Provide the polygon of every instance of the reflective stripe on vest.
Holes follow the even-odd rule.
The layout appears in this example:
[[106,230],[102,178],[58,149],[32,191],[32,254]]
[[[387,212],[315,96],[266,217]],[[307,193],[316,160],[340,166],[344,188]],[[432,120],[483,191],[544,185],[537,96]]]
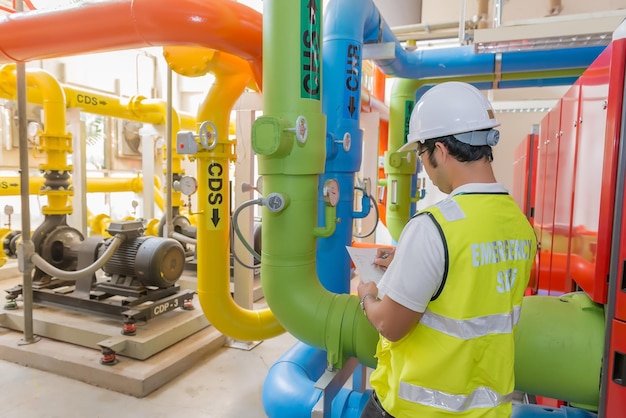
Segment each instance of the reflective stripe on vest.
[[512,402],[513,398],[513,393],[504,395],[497,392],[488,387],[477,387],[470,395],[457,395],[416,386],[401,381],[398,394],[399,398],[430,407],[459,413],[478,408],[492,408],[503,404]]
[[424,313],[420,321],[421,324],[435,330],[450,336],[462,339],[467,340],[492,334],[504,334],[511,333],[514,326],[518,323],[521,310],[521,306],[515,306],[511,312],[507,314],[500,314],[490,315],[461,320],[453,319],[434,313],[427,309]]

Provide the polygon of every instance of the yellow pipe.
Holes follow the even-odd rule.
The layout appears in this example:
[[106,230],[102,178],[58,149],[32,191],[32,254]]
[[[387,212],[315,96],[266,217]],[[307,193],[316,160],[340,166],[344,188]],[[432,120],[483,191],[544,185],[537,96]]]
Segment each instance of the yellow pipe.
[[[136,107],[136,103],[149,100],[141,96],[135,96],[128,99],[119,98],[114,96],[83,89],[82,90],[72,87],[65,86],[68,108],[79,108],[89,113],[120,118],[158,125],[165,125],[166,121],[166,111],[165,106],[151,107]],[[191,115],[181,112],[176,114],[183,129],[195,129],[195,120]],[[150,101],[161,99],[149,99]]]
[[217,145],[212,151],[201,149],[197,155],[197,173],[200,186],[198,193],[198,206],[197,253],[202,255],[199,259],[197,268],[198,286],[198,297],[205,315],[211,324],[221,332],[233,338],[243,340],[257,340],[269,338],[283,333],[284,329],[269,309],[251,310],[243,308],[235,303],[230,293],[229,240],[230,227],[229,204],[230,196],[228,164],[236,158],[233,152],[234,141],[229,140],[229,121],[232,107],[252,78],[252,74],[248,65],[244,60],[222,52],[213,52],[208,67],[216,78],[211,90],[199,108],[197,121],[212,121],[216,126],[218,138]]
[[[28,86],[35,86],[41,91],[42,99],[44,123],[44,131],[39,134],[40,141],[35,150],[46,155],[46,162],[39,165],[39,169],[46,173],[57,172],[62,176],[72,172],[72,166],[67,163],[68,155],[72,153],[71,135],[66,130],[65,94],[57,80],[49,73],[40,69],[27,69],[26,76],[26,82]],[[40,194],[48,197],[48,205],[41,208],[44,215],[60,215],[73,213],[70,198],[73,194],[68,177],[67,187],[57,184],[51,187],[45,182]],[[15,64],[5,64],[0,69],[0,80],[2,80],[3,90],[10,93],[12,98],[16,95],[16,69]],[[60,179],[57,183],[61,183],[66,179]]]
[[[104,193],[127,192],[142,193],[143,189],[143,179],[139,177],[125,178],[120,178],[105,177],[101,178],[87,178],[87,193]],[[20,195],[20,177],[0,177],[0,196],[16,196]],[[34,195],[38,195],[44,184],[44,177],[31,177],[29,180],[29,194]],[[160,187],[160,181],[155,175],[154,199],[156,205],[163,213],[164,209],[164,199]],[[88,210],[87,224],[92,225],[93,221],[93,214]],[[91,225],[92,230],[99,229],[92,226]],[[159,235],[151,233],[147,235]]]
[[[143,109],[138,112],[130,108],[134,98],[120,98],[113,95],[103,93],[92,90],[61,85],[66,97],[66,108],[78,108],[85,112],[103,116],[107,116],[147,123],[158,125],[165,125],[166,115],[163,109],[152,109],[152,112]],[[0,81],[0,97],[7,98],[13,98],[15,89],[13,80],[4,79]],[[39,104],[43,104],[42,91],[35,86],[30,85],[27,89],[27,99],[29,103]],[[195,130],[196,126],[195,118],[191,115],[183,112],[178,112],[181,128],[189,130]]]
[[92,235],[100,235],[106,237],[110,237],[110,234],[108,234],[107,230],[109,226],[112,221],[109,215],[105,214],[99,214],[92,217],[88,225],[91,229]]
[[[127,192],[142,193],[143,189],[143,179],[139,177],[125,178],[105,177],[99,178],[87,178],[87,193],[104,193]],[[0,196],[14,196],[20,194],[20,177],[0,177]],[[44,177],[29,177],[29,190],[30,194],[38,194],[45,181]],[[155,200],[159,198],[155,195]],[[164,199],[160,196],[161,201]]]
[[[21,182],[19,177],[0,177],[0,196],[20,196],[20,186]],[[29,177],[29,194],[34,195],[38,195],[42,186],[43,188],[44,178],[42,177]]]
[[[159,114],[166,115],[167,109],[167,103],[161,99],[148,99],[142,96],[135,96],[130,99],[128,106],[129,110],[136,114]],[[176,151],[176,135],[181,126],[180,118],[177,111],[172,108],[172,124],[171,129],[172,135],[172,141],[171,148]],[[172,175],[184,175],[185,172],[182,166],[183,157],[175,151],[172,155]],[[183,193],[172,190],[172,201],[174,207],[179,207]],[[165,159],[167,153],[163,151],[163,159]]]
[[145,229],[145,234],[151,236],[159,236],[159,226],[160,222],[158,219],[154,218],[147,222]]

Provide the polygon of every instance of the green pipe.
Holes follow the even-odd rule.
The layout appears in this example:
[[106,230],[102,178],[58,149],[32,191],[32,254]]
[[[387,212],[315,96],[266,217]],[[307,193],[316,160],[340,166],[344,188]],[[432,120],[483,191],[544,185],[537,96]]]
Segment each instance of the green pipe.
[[376,364],[374,355],[378,334],[361,311],[356,296],[331,293],[324,289],[316,275],[316,249],[318,177],[324,170],[325,156],[325,117],[321,111],[321,1],[266,0],[264,4],[263,23],[263,55],[264,59],[263,82],[264,87],[263,102],[264,115],[254,122],[252,134],[252,146],[258,156],[260,174],[264,176],[264,194],[279,193],[289,202],[281,211],[273,212],[264,206],[262,216],[263,225],[261,279],[265,297],[270,308],[284,328],[300,340],[310,345],[327,351],[329,367],[340,368],[349,357],[357,357],[362,364],[372,367]]
[[[493,73],[484,75],[434,78],[418,79],[396,79],[390,97],[390,110],[388,144],[388,151],[385,155],[385,170],[387,177],[386,225],[393,239],[397,241],[403,229],[410,217],[410,203],[416,199],[411,195],[411,177],[415,174],[416,162],[407,157],[411,151],[399,153],[391,150],[398,150],[406,141],[410,116],[414,103],[416,91],[423,86],[436,84],[448,81],[462,81],[470,83],[493,82],[497,79]],[[586,68],[565,69],[542,71],[534,71],[500,74],[500,80],[504,81],[575,77],[581,75]],[[390,194],[395,187],[395,199],[390,199]]]
[[603,307],[595,303],[582,291],[557,297],[545,296],[530,296],[524,298],[520,320],[517,326],[515,337],[515,363],[516,389],[520,391],[566,401],[581,408],[597,411],[599,403],[599,393],[603,351],[605,317]]
[[325,208],[325,227],[318,227],[314,229],[314,236],[321,238],[326,238],[332,236],[336,229],[336,209],[334,206],[326,205]]

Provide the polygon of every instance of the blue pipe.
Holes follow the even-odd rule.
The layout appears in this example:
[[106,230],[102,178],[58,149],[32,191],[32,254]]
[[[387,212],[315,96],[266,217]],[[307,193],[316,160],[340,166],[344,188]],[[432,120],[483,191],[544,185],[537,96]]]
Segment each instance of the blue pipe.
[[336,216],[339,221],[336,225],[335,233],[330,238],[318,238],[316,244],[316,270],[321,284],[329,291],[335,293],[350,293],[350,259],[345,247],[351,245],[353,225],[352,226],[353,212],[354,182],[354,172],[327,172],[320,175],[319,197],[318,220],[318,225],[324,225],[324,214],[322,193],[323,185],[326,179],[333,178],[338,181],[340,190],[340,198],[336,208]]
[[[330,40],[342,39],[346,42],[372,43],[377,42],[395,44],[395,58],[375,61],[378,67],[387,75],[400,78],[417,79],[432,77],[446,77],[491,74],[495,71],[496,53],[475,54],[472,45],[453,48],[408,51],[404,49],[380,14],[372,0],[331,0],[326,7],[324,22],[324,43]],[[587,67],[605,47],[599,46],[556,50],[505,52],[501,54],[501,69],[503,73]]]
[[[326,362],[326,352],[298,341],[274,363],[268,372],[263,387],[262,396],[265,413],[271,418],[280,418],[287,417],[294,418],[303,417],[310,418],[313,408],[322,397],[322,390],[315,388],[315,383],[324,373]],[[335,418],[348,417],[359,417],[370,395],[370,391],[360,392],[343,388],[333,400],[331,417]]]

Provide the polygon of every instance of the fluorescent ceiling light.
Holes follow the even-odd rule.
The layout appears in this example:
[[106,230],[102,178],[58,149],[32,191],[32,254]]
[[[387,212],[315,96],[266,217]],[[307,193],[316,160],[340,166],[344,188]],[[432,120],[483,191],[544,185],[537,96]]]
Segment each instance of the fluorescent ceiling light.
[[607,45],[611,42],[613,33],[626,17],[626,10],[618,10],[613,12],[595,13],[579,15],[570,15],[549,17],[505,25],[492,29],[475,29],[474,34],[474,45],[476,53],[495,53],[532,50],[540,50]]

